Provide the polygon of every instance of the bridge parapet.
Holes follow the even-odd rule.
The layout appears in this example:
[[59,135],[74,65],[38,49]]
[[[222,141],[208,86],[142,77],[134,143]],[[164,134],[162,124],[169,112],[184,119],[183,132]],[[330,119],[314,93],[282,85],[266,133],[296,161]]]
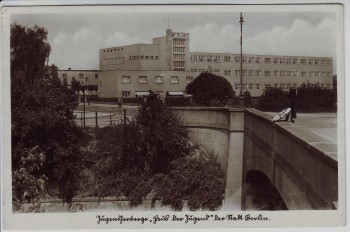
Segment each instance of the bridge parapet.
[[265,173],[279,192],[289,209],[335,209],[334,203],[338,201],[338,175],[337,146],[322,138],[296,125],[289,122],[284,122],[272,123],[270,115],[254,109],[246,109],[244,116],[244,137],[243,160],[243,179],[249,170],[259,170]]

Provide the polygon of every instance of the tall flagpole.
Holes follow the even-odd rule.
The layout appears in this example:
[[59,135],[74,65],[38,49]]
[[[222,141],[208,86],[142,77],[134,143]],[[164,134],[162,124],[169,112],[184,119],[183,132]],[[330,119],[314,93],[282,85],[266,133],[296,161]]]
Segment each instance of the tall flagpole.
[[240,29],[241,33],[240,40],[240,96],[243,96],[243,90],[242,92],[243,87],[242,84],[243,86],[242,79],[242,71],[243,73],[242,66],[242,42],[243,44],[242,37],[242,28],[244,20],[243,21],[242,11],[240,14]]

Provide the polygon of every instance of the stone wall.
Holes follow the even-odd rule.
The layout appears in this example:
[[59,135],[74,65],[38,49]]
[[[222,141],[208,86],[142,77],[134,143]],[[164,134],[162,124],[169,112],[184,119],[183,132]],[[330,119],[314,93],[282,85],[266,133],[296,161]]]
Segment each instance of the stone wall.
[[[272,123],[271,116],[254,109],[246,109],[244,120],[244,141],[243,164],[243,182],[248,171],[253,170],[259,170],[265,173],[279,192],[289,209],[335,209],[335,204],[338,200],[338,175],[337,146],[314,134],[289,122],[284,122]],[[245,197],[244,188],[241,196]]]

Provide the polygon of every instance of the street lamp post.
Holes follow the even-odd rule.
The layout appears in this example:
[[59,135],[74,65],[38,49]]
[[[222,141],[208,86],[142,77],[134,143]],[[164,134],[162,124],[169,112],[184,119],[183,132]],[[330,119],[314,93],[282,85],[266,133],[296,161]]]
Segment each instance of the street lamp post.
[[242,14],[242,11],[240,14],[240,30],[241,34],[240,39],[240,96],[243,96],[242,85],[243,85],[242,80],[242,70],[243,72],[242,67],[242,42],[243,44],[242,37],[242,27],[244,22]]

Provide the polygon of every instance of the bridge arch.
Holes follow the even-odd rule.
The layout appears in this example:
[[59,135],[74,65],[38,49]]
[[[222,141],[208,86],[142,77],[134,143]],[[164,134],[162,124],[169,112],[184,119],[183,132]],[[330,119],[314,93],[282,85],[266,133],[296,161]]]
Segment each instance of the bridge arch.
[[288,209],[284,201],[278,191],[272,183],[269,177],[263,172],[259,170],[249,170],[246,174],[244,179],[242,189],[243,187],[244,202],[242,202],[243,209],[248,210],[286,210]]

